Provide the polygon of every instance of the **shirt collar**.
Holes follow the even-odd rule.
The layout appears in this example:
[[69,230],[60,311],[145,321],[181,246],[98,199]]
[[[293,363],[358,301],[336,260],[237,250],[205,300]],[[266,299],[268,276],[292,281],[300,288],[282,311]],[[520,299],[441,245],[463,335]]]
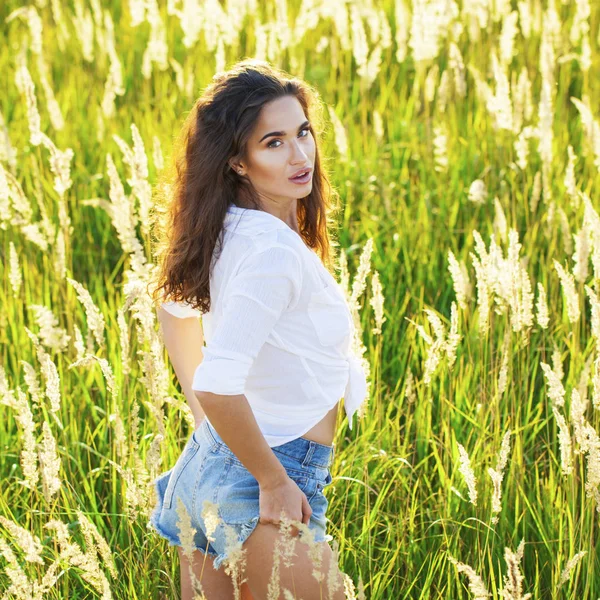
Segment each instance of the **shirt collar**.
[[318,264],[330,282],[336,283],[332,276],[322,264],[321,260],[313,249],[309,248],[302,239],[301,236],[294,231],[283,221],[274,215],[266,211],[239,207],[230,203],[223,223],[224,228],[228,230],[236,230],[242,233],[252,235],[257,235],[266,231],[282,229],[292,231],[302,243],[302,247],[308,251],[312,260]]

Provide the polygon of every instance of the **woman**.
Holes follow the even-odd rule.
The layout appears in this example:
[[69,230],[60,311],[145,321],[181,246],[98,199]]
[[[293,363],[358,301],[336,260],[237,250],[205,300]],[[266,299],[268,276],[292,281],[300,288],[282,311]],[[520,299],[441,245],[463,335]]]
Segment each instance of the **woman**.
[[[314,249],[330,264],[327,182],[315,136],[319,97],[311,87],[262,62],[247,60],[216,76],[197,102],[186,123],[168,217],[157,291],[163,289],[159,318],[169,357],[194,414],[196,427],[174,467],[155,480],[158,502],[150,521],[158,533],[177,546],[180,554],[183,598],[193,598],[187,559],[182,552],[176,510],[181,501],[189,513],[195,532],[192,568],[209,600],[234,598],[234,581],[220,567],[229,557],[225,526],[232,527],[246,554],[242,598],[266,600],[283,515],[297,522],[291,533],[301,539],[298,528],[304,523],[322,548],[322,583],[316,579],[307,544],[297,543],[291,566],[280,565],[279,584],[305,600],[327,596],[326,584],[333,555],[326,532],[327,500],[322,490],[330,484],[338,403],[343,395],[348,421],[368,393],[361,362],[351,348],[355,329],[343,292]],[[221,523],[213,533],[203,516],[207,501],[217,505]],[[333,599],[344,598],[341,573],[333,566]]]

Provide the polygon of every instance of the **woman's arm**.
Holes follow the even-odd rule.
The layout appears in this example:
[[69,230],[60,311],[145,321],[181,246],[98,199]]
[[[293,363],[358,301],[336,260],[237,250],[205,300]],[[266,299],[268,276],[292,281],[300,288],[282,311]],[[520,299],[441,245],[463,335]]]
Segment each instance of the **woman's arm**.
[[205,413],[192,388],[192,383],[194,372],[203,359],[202,348],[204,344],[204,338],[200,319],[196,317],[181,318],[173,315],[160,306],[157,311],[158,320],[161,325],[161,330],[164,344],[167,349],[169,357],[178,380],[194,416],[197,427],[204,417]]
[[[251,367],[279,319],[284,313],[297,305],[301,296],[303,272],[301,260],[294,251],[286,246],[276,245],[245,256],[228,285],[220,316],[203,351],[205,356],[193,375],[192,388],[212,424],[227,446],[259,483],[259,522],[279,525],[282,511],[288,514],[288,518],[308,524],[312,511],[306,496],[291,478],[263,436],[245,393],[247,381]],[[285,369],[285,364],[273,365],[273,369]],[[298,534],[293,527],[292,535]]]
[[[288,308],[298,303],[302,289],[302,265],[295,252],[287,247],[277,245],[245,257],[233,279],[228,284],[227,293],[218,322],[204,349],[204,358],[193,374],[192,389],[211,423],[225,443],[260,483],[270,486],[287,475],[262,434],[245,395],[247,378],[255,360],[279,319]],[[272,367],[277,370],[286,369],[283,363]]]
[[244,394],[232,395],[224,395],[195,391],[195,396],[209,415],[210,422],[226,444],[258,482],[262,489],[269,489],[278,485],[288,477],[286,471],[267,443],[257,423],[249,403]]

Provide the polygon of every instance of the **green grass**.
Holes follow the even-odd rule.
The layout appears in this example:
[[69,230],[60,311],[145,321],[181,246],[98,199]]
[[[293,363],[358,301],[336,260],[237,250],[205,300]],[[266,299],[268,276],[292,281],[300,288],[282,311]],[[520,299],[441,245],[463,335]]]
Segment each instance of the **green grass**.
[[[541,362],[550,363],[556,345],[564,367],[565,407],[561,408],[573,435],[570,391],[579,385],[585,362],[598,356],[584,284],[575,283],[582,313],[578,322],[570,324],[554,259],[571,271],[574,264],[557,211],[564,210],[572,236],[583,226],[583,204],[576,208],[565,191],[564,177],[569,143],[577,155],[576,184],[598,210],[600,179],[578,110],[569,97],[583,99],[600,124],[599,5],[590,1],[591,68],[586,74],[576,60],[556,63],[549,189],[532,212],[530,206],[535,174],[543,168],[535,137],[530,142],[527,169],[516,167],[515,132],[497,129],[468,69],[466,98],[450,93],[445,110],[439,109],[439,75],[448,68],[449,40],[453,38],[464,58],[495,89],[491,68],[491,51],[498,51],[502,23],[491,22],[478,41],[470,38],[467,16],[458,16],[465,29],[458,39],[445,30],[436,59],[416,65],[409,47],[406,61],[396,62],[396,41],[383,51],[381,67],[370,88],[358,77],[355,57],[341,47],[331,20],[324,20],[270,62],[310,81],[343,122],[349,146],[347,161],[340,158],[331,126],[321,150],[330,158],[331,176],[342,197],[339,239],[353,277],[366,241],[373,239],[372,269],[361,305],[362,337],[371,369],[371,397],[365,418],[352,432],[341,421],[329,500],[330,532],[340,544],[340,566],[371,600],[406,598],[471,598],[466,577],[447,559],[450,555],[474,568],[495,599],[505,584],[505,546],[514,551],[524,539],[523,590],[536,598],[599,598],[598,504],[586,495],[586,457],[576,454],[572,475],[562,476],[558,430]],[[152,138],[158,136],[167,162],[172,140],[199,90],[210,82],[217,64],[203,37],[186,49],[179,20],[161,4],[170,56],[195,77],[190,97],[176,86],[174,70],[154,70],[148,81],[141,75],[142,59],[150,30],[148,22],[131,28],[129,3],[101,3],[112,16],[125,93],[115,99],[115,115],[107,119],[100,110],[109,63],[96,40],[94,62],[85,62],[73,25],[74,5],[60,2],[71,37],[61,48],[50,5],[37,9],[44,25],[43,42],[50,82],[66,123],[59,132],[51,124],[34,53],[29,49],[26,62],[34,82],[42,129],[61,151],[72,147],[71,186],[64,196],[72,229],[65,233],[65,274],[85,286],[107,322],[102,347],[91,341],[91,353],[108,361],[117,385],[113,397],[98,363],[68,368],[76,359],[76,326],[86,340],[90,324],[73,288],[56,266],[61,253],[55,238],[46,252],[26,238],[23,228],[11,215],[0,230],[0,355],[8,389],[23,392],[33,412],[34,436],[39,440],[46,420],[59,447],[61,490],[48,502],[40,484],[28,490],[19,458],[25,442],[16,409],[0,402],[0,514],[40,537],[45,564],[26,563],[10,531],[2,524],[0,533],[32,581],[39,581],[59,550],[54,533],[42,527],[53,518],[69,525],[74,540],[86,548],[75,511],[81,509],[98,528],[112,550],[120,577],[113,579],[105,568],[113,598],[174,598],[180,585],[175,551],[146,527],[148,498],[142,499],[138,513],[126,502],[131,487],[116,465],[133,470],[136,454],[143,461],[156,434],[165,426],[161,463],[145,473],[152,477],[174,464],[189,430],[182,394],[164,352],[162,371],[146,373],[139,354],[150,350],[134,312],[125,312],[130,347],[123,356],[117,314],[123,308],[130,258],[123,250],[106,210],[82,201],[109,196],[106,154],[111,153],[123,182],[130,176],[113,134],[132,144],[131,123],[139,129],[149,158],[149,182],[158,181],[152,157]],[[536,302],[538,281],[548,293],[549,327],[542,330],[537,321],[524,338],[510,334],[506,390],[498,391],[504,334],[511,326],[511,313],[491,315],[489,333],[480,331],[475,272],[470,255],[475,252],[474,230],[480,233],[488,249],[492,232],[506,256],[508,241],[494,224],[497,195],[509,228],[517,230]],[[14,167],[3,159],[2,166],[16,177],[33,208],[33,223],[44,216],[59,230],[59,200],[45,147],[30,142],[26,104],[15,83],[17,49],[30,41],[25,19],[5,20],[21,3],[9,0],[0,6],[1,33],[0,66],[6,83],[0,106],[15,157]],[[473,290],[465,309],[458,308],[460,341],[452,370],[443,357],[427,386],[423,378],[428,349],[411,320],[434,336],[423,309],[435,310],[447,328],[456,296],[448,266],[448,250],[466,265]],[[30,305],[48,306],[72,339],[64,352],[45,347],[58,372],[61,408],[52,414],[47,396],[33,403],[22,360],[33,366],[43,391],[42,360],[26,331],[40,332]],[[509,80],[526,67],[532,85],[533,115],[524,125],[537,126],[542,75],[539,68],[540,31],[525,39],[518,29]],[[81,599],[99,595],[78,569],[64,564],[65,571],[45,597]],[[511,429],[510,452],[502,484],[502,507],[497,524],[491,524],[492,482],[486,469],[494,467],[505,430]],[[248,18],[235,44],[225,50],[226,67],[256,51],[254,18]],[[568,42],[576,3],[556,3],[564,46],[555,49],[556,57],[581,50]],[[370,280],[377,270],[385,299],[384,333],[375,335]],[[459,466],[458,442],[467,450],[477,479],[478,503],[472,505]],[[447,136],[448,171],[435,171],[433,127],[443,126]],[[9,280],[9,247],[13,243],[24,282],[14,295]],[[584,418],[600,432],[600,416],[591,404],[593,367],[582,388],[590,399]],[[484,180],[489,194],[481,205],[468,200],[468,190],[475,178]],[[559,577],[568,560],[579,551],[587,551],[566,584],[558,588]],[[433,103],[425,99],[425,78],[434,65],[439,66]],[[128,455],[125,459],[114,424],[117,411],[122,419]],[[7,551],[0,560],[0,590],[9,587]],[[275,19],[275,4],[260,2],[259,19]],[[394,3],[381,3],[395,37]],[[598,292],[599,276],[590,263],[586,284]],[[376,137],[374,111],[383,118],[383,138]],[[151,244],[138,227],[138,236],[150,261]],[[330,43],[320,55],[313,49],[324,35]],[[296,1],[288,8],[294,20],[302,8]],[[414,393],[406,395],[409,372],[413,379]],[[141,378],[157,382],[153,393]],[[131,418],[138,407],[139,427]]]

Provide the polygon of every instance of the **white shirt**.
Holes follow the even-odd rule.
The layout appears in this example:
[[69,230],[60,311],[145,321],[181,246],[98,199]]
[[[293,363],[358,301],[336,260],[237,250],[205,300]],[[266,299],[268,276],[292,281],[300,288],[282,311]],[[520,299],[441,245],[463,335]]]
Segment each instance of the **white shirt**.
[[367,382],[360,358],[350,349],[355,327],[343,290],[318,257],[284,221],[265,211],[242,208],[230,204],[225,218],[222,250],[214,265],[210,280],[211,310],[204,314],[183,302],[164,302],[163,308],[177,317],[202,317],[205,342],[202,361],[195,370],[191,389],[225,395],[245,394],[262,434],[271,448],[305,435],[343,397],[350,430],[353,415],[367,397]]

